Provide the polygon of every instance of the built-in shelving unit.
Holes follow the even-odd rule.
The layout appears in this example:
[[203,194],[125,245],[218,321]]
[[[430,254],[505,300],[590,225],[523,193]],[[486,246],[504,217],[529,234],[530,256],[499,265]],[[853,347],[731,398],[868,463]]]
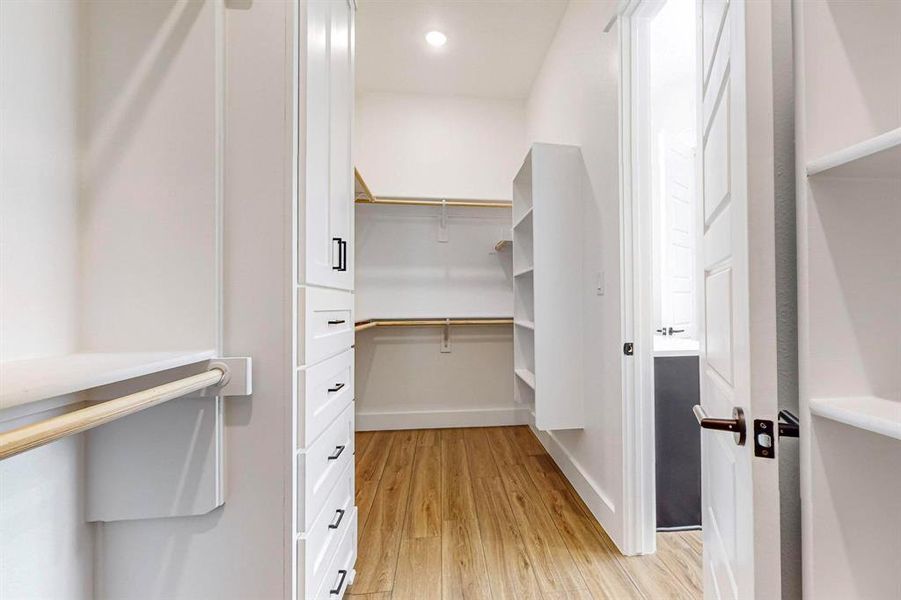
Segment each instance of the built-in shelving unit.
[[800,359],[801,375],[801,460],[804,507],[804,593],[809,598],[896,598],[901,587],[901,518],[898,467],[901,462],[901,282],[901,111],[901,4],[895,0],[876,0],[864,3],[824,0],[795,3],[798,28],[797,53],[799,158],[806,167],[798,175]]
[[217,355],[213,349],[178,352],[77,353],[68,355],[11,361],[0,363],[0,410],[28,403],[74,393],[101,386],[151,374],[212,359]]
[[[581,244],[583,166],[579,148],[536,143],[531,149],[513,183],[514,359],[514,400],[529,412],[537,429],[544,430],[581,428],[583,423],[582,336],[580,266],[569,267],[574,245]],[[567,230],[571,236],[561,236]]]

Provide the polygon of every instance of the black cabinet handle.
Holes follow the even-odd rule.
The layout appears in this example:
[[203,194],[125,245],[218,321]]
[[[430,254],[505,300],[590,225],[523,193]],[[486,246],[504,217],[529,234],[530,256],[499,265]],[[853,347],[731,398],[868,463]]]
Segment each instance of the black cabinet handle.
[[336,319],[332,320],[329,320],[327,323],[330,325],[337,325],[346,323],[346,320],[342,319]]
[[342,246],[343,240],[339,237],[333,237],[332,240],[334,242],[338,242],[338,264],[336,267],[333,263],[332,270],[343,271],[342,250]]
[[346,446],[344,445],[339,445],[341,446],[336,446],[336,450],[335,454],[328,456],[328,460],[337,460],[343,452]]
[[345,509],[337,509],[336,512],[337,517],[336,521],[328,526],[329,529],[338,529],[342,521],[345,514]]
[[343,272],[347,270],[347,254],[348,242],[342,239],[339,243],[339,250],[341,254],[341,262],[340,260],[341,267],[339,270]]
[[345,385],[344,383],[338,383],[332,388],[328,388],[327,392],[332,393],[342,390],[341,389],[346,386]]
[[345,579],[348,571],[343,569],[338,571],[340,578],[337,587],[329,591],[329,595],[338,595],[343,587]]

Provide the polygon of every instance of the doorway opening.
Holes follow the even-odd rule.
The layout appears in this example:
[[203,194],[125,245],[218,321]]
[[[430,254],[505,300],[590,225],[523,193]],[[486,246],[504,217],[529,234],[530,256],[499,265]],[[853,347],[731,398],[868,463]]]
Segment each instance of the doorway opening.
[[636,360],[625,362],[635,389],[626,389],[625,402],[635,405],[636,461],[640,462],[641,484],[635,498],[633,535],[644,552],[655,550],[655,531],[699,529],[701,522],[701,461],[700,438],[691,408],[699,402],[699,355],[700,351],[698,249],[700,221],[698,182],[698,76],[696,6],[692,0],[643,0],[629,6],[622,23],[624,117],[624,213],[631,215],[631,230],[624,228],[624,243],[631,246],[631,256],[627,253],[625,271],[632,274],[631,303]]

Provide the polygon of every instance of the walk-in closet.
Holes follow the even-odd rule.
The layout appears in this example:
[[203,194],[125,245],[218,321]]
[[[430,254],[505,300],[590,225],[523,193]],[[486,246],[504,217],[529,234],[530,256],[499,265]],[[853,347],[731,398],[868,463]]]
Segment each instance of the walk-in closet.
[[901,596],[901,39],[901,0],[0,0],[0,600],[757,600],[898,600]]

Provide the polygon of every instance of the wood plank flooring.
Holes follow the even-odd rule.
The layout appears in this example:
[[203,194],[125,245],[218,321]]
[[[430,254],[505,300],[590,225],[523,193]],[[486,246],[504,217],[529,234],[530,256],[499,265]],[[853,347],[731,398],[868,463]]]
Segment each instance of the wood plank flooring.
[[411,431],[357,432],[356,437],[356,495],[360,534],[356,580],[347,593],[350,600],[410,600],[645,599],[701,599],[701,532],[658,534],[658,553],[652,556],[623,557],[529,429],[525,426]]

